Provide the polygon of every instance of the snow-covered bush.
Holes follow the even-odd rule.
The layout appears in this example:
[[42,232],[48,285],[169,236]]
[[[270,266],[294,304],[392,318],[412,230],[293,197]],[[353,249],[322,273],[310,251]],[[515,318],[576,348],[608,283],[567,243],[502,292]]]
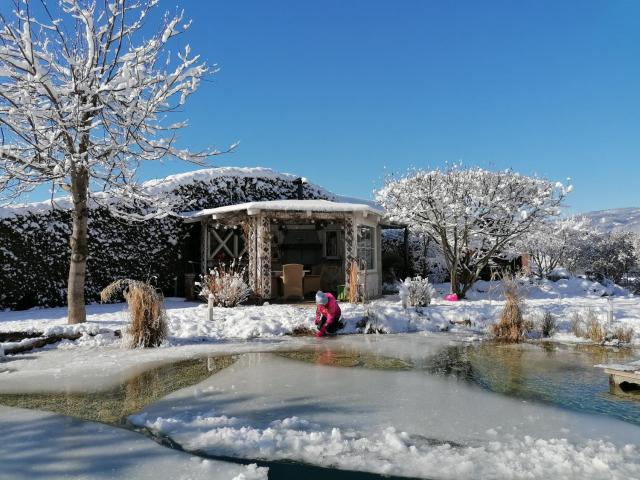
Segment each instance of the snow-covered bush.
[[400,286],[400,296],[405,298],[408,305],[415,307],[425,307],[429,305],[436,294],[434,287],[430,283],[428,279],[418,276],[411,278],[406,278]]
[[391,220],[407,224],[415,231],[425,234],[439,246],[445,257],[450,277],[452,291],[462,298],[494,258],[515,250],[517,240],[549,218],[559,214],[559,208],[570,187],[538,178],[521,175],[511,171],[492,172],[478,168],[463,168],[455,166],[446,170],[418,171],[411,172],[404,178],[390,180],[377,194],[377,199],[385,208]]
[[550,312],[546,311],[542,316],[540,320],[540,330],[543,338],[551,337],[557,328],[557,324],[555,316]]
[[234,307],[247,300],[250,294],[250,289],[245,280],[245,269],[237,267],[235,264],[228,265],[222,264],[211,270],[209,274],[202,277],[200,296],[206,300],[212,297],[213,305],[219,307]]
[[634,241],[633,234],[626,232],[617,232],[597,233],[593,232],[590,236],[588,245],[586,245],[583,253],[584,269],[593,273],[600,277],[608,278],[618,283],[632,268],[636,263],[637,260],[634,254]]

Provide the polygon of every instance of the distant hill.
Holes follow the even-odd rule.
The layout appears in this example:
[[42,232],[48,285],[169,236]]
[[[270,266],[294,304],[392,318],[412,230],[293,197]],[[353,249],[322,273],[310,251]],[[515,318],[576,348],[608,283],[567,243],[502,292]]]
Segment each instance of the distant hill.
[[590,220],[595,227],[603,231],[628,231],[640,233],[640,208],[635,208],[625,208],[604,210],[589,212],[580,215]]

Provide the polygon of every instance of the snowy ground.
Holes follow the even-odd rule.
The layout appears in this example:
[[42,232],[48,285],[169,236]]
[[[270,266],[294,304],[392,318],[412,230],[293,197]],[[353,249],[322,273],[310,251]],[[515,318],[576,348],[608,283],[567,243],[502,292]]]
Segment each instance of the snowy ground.
[[[365,306],[343,304],[343,317],[348,325],[343,333],[355,333],[357,324],[366,316],[370,324],[389,333],[428,331],[436,332],[446,329],[481,336],[485,334],[488,326],[497,319],[504,304],[498,282],[478,282],[468,295],[468,300],[453,303],[442,300],[442,294],[447,291],[447,285],[437,285],[440,295],[428,308],[403,310],[398,298],[393,296],[375,300]],[[312,327],[314,309],[308,306],[284,305],[244,306],[230,309],[215,308],[213,322],[208,321],[204,304],[171,298],[166,301],[169,317],[169,346],[181,346],[207,342],[227,341],[231,339],[280,338],[300,326]],[[556,316],[559,326],[555,339],[563,341],[581,341],[568,333],[573,312],[584,314],[590,309],[606,324],[609,308],[613,308],[614,325],[634,328],[634,344],[640,344],[640,297],[628,295],[623,289],[607,287],[584,279],[574,278],[555,282],[546,281],[524,285],[526,299],[526,316],[536,322],[547,310]],[[66,308],[40,309],[18,312],[8,311],[0,312],[0,331],[42,331],[49,333],[91,332],[98,335],[83,337],[75,342],[63,342],[56,348],[68,348],[78,345],[87,347],[118,344],[122,342],[109,333],[114,330],[127,330],[126,305],[92,305],[88,307],[88,323],[74,326],[66,325]],[[470,325],[454,323],[468,320]]]

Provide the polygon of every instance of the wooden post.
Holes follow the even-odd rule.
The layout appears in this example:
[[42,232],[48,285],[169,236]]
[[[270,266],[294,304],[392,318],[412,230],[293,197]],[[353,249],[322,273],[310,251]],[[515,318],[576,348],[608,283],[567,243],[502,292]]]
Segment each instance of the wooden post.
[[201,243],[200,247],[201,253],[201,265],[200,267],[201,271],[201,275],[205,275],[209,274],[208,269],[209,241],[209,220],[206,219],[201,221]]
[[247,228],[248,234],[246,241],[249,258],[249,285],[254,295],[259,295],[258,290],[259,286],[258,277],[258,259],[257,236],[257,222],[255,217],[247,217]]
[[408,227],[405,226],[404,229],[404,252],[403,250],[404,256],[404,276],[405,278],[410,276],[409,267],[409,259],[408,252],[409,244],[408,246],[409,238],[409,232]]
[[259,296],[263,299],[267,300],[271,298],[271,223],[270,218],[266,215],[261,215],[257,221],[258,227],[257,231],[258,271],[258,286]]

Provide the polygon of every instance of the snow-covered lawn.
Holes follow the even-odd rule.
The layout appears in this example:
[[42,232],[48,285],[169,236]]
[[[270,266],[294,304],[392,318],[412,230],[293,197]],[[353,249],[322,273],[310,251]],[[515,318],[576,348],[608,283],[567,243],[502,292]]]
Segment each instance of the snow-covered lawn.
[[[343,333],[356,333],[358,324],[366,317],[371,325],[390,333],[426,331],[436,332],[446,329],[483,337],[488,326],[497,319],[504,304],[498,282],[478,282],[465,301],[453,302],[443,301],[442,296],[448,289],[447,284],[437,285],[439,296],[430,306],[420,309],[403,309],[398,296],[387,296],[364,305],[342,304],[343,317],[347,325]],[[234,308],[215,308],[212,321],[208,321],[206,305],[170,297],[166,302],[169,319],[169,338],[166,346],[180,346],[242,339],[279,338],[291,333],[297,326],[313,327],[314,309],[308,305],[280,305],[242,306]],[[534,320],[539,319],[544,312],[551,312],[558,320],[558,331],[553,338],[564,341],[581,341],[569,333],[571,315],[592,310],[605,325],[607,321],[609,309],[613,308],[614,324],[634,329],[634,343],[640,344],[640,297],[630,295],[622,289],[605,287],[598,283],[578,278],[527,284],[523,287],[527,298],[525,315]],[[43,331],[48,334],[83,332],[91,333],[74,342],[64,341],[57,348],[102,346],[120,344],[122,340],[112,335],[113,330],[125,331],[127,325],[126,304],[88,305],[88,320],[86,324],[70,326],[66,324],[66,308],[39,309],[17,312],[9,311],[0,312],[0,331]]]

